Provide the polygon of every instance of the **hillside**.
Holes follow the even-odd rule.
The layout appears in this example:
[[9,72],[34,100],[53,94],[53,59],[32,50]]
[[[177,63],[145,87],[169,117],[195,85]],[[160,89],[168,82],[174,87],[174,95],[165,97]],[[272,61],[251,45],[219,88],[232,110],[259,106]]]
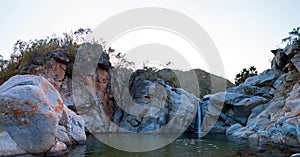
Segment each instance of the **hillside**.
[[[200,69],[195,69],[187,71],[173,70],[168,69],[164,69],[159,71],[158,70],[158,75],[165,80],[169,81],[167,82],[173,82],[169,84],[171,84],[177,87],[179,87],[187,91],[192,93],[198,97],[201,98],[205,95],[209,94],[213,94],[219,92],[225,91],[226,89],[234,86],[234,84],[228,80],[205,71]],[[180,84],[179,81],[175,79],[176,77],[180,78]],[[198,90],[199,88],[200,92],[196,90]],[[177,81],[172,81],[172,80],[176,80]]]

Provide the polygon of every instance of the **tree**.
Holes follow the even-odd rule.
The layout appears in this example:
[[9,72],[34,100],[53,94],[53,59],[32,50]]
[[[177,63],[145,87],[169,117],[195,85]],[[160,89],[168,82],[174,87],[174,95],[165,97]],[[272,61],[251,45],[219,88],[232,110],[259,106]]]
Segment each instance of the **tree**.
[[81,28],[78,29],[78,30],[74,32],[74,36],[75,34],[77,44],[81,44],[88,41],[86,41],[87,39],[87,35],[93,32],[92,31],[90,28],[85,29]]
[[296,27],[298,28],[294,28],[290,33],[289,31],[289,36],[283,39],[282,38],[282,42],[287,42],[289,45],[294,44],[298,44],[299,47],[300,45],[300,27]]
[[2,55],[0,55],[0,72],[4,71],[4,69],[5,65],[9,62],[6,60],[5,61]]
[[244,68],[243,70],[242,68],[242,71],[236,75],[235,80],[235,85],[238,85],[242,83],[248,78],[254,76],[258,75],[257,74],[257,71],[255,67],[254,66],[250,66],[248,69]]
[[13,51],[13,53],[17,56],[21,57],[20,58],[24,56],[25,52],[26,49],[28,44],[27,43],[27,42],[19,40],[14,44]]

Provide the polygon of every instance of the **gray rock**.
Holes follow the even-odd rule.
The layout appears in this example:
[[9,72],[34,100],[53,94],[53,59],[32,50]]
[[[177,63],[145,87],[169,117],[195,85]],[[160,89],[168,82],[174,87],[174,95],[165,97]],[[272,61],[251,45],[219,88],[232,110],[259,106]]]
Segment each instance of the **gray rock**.
[[[113,118],[116,123],[122,128],[128,131],[133,132],[148,132],[157,131],[161,133],[171,132],[176,133],[183,132],[186,127],[187,129],[192,122],[197,111],[197,107],[199,100],[197,97],[181,89],[173,89],[169,86],[164,84],[164,82],[160,79],[152,81],[141,78],[138,76],[136,76],[135,80],[130,86],[129,90],[129,94],[122,92],[120,94],[117,98],[117,102],[120,107],[116,107],[115,113]],[[121,91],[125,82],[122,77],[111,77],[115,79],[113,83],[117,85],[113,91]],[[122,71],[118,69],[114,69],[115,71],[113,75],[123,76],[127,76],[126,71]],[[130,107],[131,106],[137,105],[142,110],[136,110]],[[130,96],[133,100],[128,100]]]
[[299,72],[295,70],[296,71],[289,71],[286,75],[285,81],[288,82],[290,82],[297,81],[297,80],[299,77]]
[[138,132],[148,132],[155,131],[155,130],[160,128],[157,127],[158,125],[157,119],[153,118],[144,118],[143,122],[141,126],[138,130]]
[[231,136],[239,139],[249,139],[249,137],[253,134],[255,134],[255,132],[248,129],[249,128],[244,127],[240,129],[233,133]]
[[230,126],[228,126],[222,121],[217,121],[213,126],[210,131],[209,133],[220,133],[224,134],[228,128]]
[[103,52],[98,62],[98,66],[101,68],[105,70],[109,70],[111,68],[111,64],[109,60],[109,55],[108,54]]
[[284,141],[283,141],[286,145],[293,146],[299,146],[298,139],[297,140],[298,134],[295,126],[288,123],[284,123],[280,131],[281,131],[282,136],[284,139]]
[[258,131],[257,134],[261,137],[268,137],[269,135],[267,131]]
[[288,58],[286,54],[281,50],[277,50],[279,51],[276,51],[275,56],[272,61],[272,69],[276,69],[283,70],[283,69],[287,63],[288,62]]
[[4,156],[21,155],[29,153],[27,152],[18,146],[18,144],[12,139],[8,133],[4,131],[5,132],[0,133],[0,156]]
[[288,58],[291,58],[298,52],[294,50],[298,48],[294,45],[292,43],[291,45],[287,45],[287,46],[284,51],[284,52]]
[[254,142],[258,141],[259,136],[257,135],[259,134],[255,133],[251,135],[247,138],[251,141],[256,141]]
[[49,152],[50,153],[55,153],[65,151],[67,150],[67,147],[65,143],[58,141],[57,141],[54,146],[52,146]]
[[67,141],[69,139],[63,137],[62,131],[66,131],[67,135],[72,138],[72,142],[79,142],[86,139],[84,128],[84,123],[82,119],[72,111],[70,110],[64,105],[60,95],[48,81],[42,77],[29,75],[18,75],[11,78],[0,87],[0,106],[2,114],[4,114],[3,119],[3,129],[8,132],[14,141],[24,150],[29,153],[43,153],[48,152],[53,145],[57,142],[56,139],[60,138]]
[[228,136],[232,135],[243,127],[241,124],[237,123],[238,124],[231,125],[226,131],[226,135]]
[[247,79],[246,78],[245,84],[251,85],[254,86],[260,86],[258,87],[268,86],[272,84],[278,77],[280,74],[280,72],[276,70],[269,69],[256,76],[251,77]]
[[262,97],[256,96],[252,96],[254,97],[246,98],[244,99],[235,104],[233,104],[233,110],[236,114],[238,116],[244,116],[246,119],[250,114],[252,109],[257,106],[265,103],[269,101],[268,100]]
[[294,153],[296,154],[293,154],[289,157],[300,157],[300,153]]
[[58,130],[57,136],[58,140],[65,143],[66,144],[72,144],[73,140],[72,142],[72,139],[68,136],[66,128],[63,126],[59,125]]
[[[67,120],[65,124],[62,124],[66,129],[68,136],[71,137],[73,144],[74,142],[80,144],[85,143],[86,139],[85,130],[85,124],[83,118],[77,115],[72,110],[68,110],[66,109],[63,114],[64,118]],[[66,113],[67,112],[69,113]]]
[[297,68],[298,72],[300,72],[300,54],[298,54],[292,58],[291,61],[296,68]]
[[273,83],[271,86],[272,87],[275,89],[279,88],[279,87],[284,81],[284,77],[285,79],[286,74],[281,74]]
[[70,60],[66,54],[60,51],[57,51],[49,53],[48,57],[53,58],[56,60],[61,62],[67,64]]
[[6,82],[0,87],[0,97],[1,111],[4,112],[4,121],[3,126],[4,130],[8,132],[20,147],[30,153],[40,153],[47,152],[54,143],[57,133],[58,123],[62,113],[63,105],[59,94],[48,81],[41,77],[35,76],[14,76]]
[[271,99],[272,98],[275,91],[273,88],[269,87],[261,87],[253,86],[246,84],[243,83],[238,86],[227,89],[226,92],[231,93],[242,94],[246,95],[259,96],[269,99]]

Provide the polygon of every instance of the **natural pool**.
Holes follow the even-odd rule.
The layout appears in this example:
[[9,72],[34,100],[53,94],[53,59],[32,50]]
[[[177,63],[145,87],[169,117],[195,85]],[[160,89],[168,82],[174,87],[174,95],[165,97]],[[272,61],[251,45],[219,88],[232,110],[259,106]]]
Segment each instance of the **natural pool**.
[[[98,140],[98,139],[91,135],[88,136],[88,140],[86,145],[80,145],[70,149],[64,156],[93,157],[141,157],[189,157],[198,156],[209,157],[224,157],[239,156],[243,157],[260,156],[270,156],[274,157],[279,156],[285,156],[289,157],[292,153],[300,152],[300,149],[291,148],[287,147],[271,145],[266,145],[260,146],[256,143],[242,140],[226,139],[225,135],[214,134],[216,135],[209,135],[203,138],[199,139],[197,134],[185,134],[176,139],[175,141],[164,147],[156,150],[140,153],[135,153],[123,151],[116,149],[106,145]],[[148,135],[148,138],[151,139],[154,135]],[[149,140],[150,143],[153,140]]]

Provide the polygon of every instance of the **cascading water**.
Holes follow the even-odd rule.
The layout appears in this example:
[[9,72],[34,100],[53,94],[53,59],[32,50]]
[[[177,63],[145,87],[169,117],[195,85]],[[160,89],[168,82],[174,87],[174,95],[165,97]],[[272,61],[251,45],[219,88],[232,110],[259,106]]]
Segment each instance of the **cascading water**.
[[199,100],[197,113],[198,115],[198,123],[197,132],[200,133],[201,133],[201,104]]

